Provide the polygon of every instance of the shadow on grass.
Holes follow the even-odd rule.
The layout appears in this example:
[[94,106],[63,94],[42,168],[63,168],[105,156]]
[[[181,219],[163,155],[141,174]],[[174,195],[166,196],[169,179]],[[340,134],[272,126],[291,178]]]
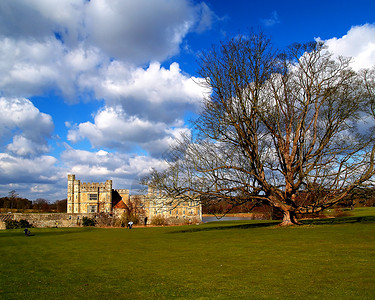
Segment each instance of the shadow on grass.
[[330,225],[339,224],[360,223],[375,223],[375,216],[362,216],[360,217],[344,217],[336,218],[316,219],[309,219],[303,220],[300,222],[306,225]]
[[[276,227],[282,222],[278,220],[278,221],[263,222],[257,223],[253,223],[249,221],[251,223],[243,224],[233,224],[233,221],[228,221],[229,224],[225,225],[226,221],[221,221],[219,226],[216,222],[216,224],[207,224],[203,226],[188,228],[186,229],[173,231],[168,233],[186,233],[208,231],[220,230],[237,229],[246,229],[257,228],[272,227],[272,226]],[[301,220],[302,225],[331,225],[340,224],[363,223],[375,223],[375,216],[364,216],[360,217],[344,217],[338,218],[316,219],[311,219]]]
[[[255,228],[266,227],[275,226],[279,224],[279,223],[274,221],[257,223],[239,224],[233,224],[233,221],[222,221],[219,223],[221,224],[216,226],[212,224],[207,224],[201,227],[194,227],[186,229],[173,231],[169,233],[181,233],[194,232],[209,231],[218,230],[239,229],[246,229]],[[231,223],[229,224],[225,224],[226,222]]]
[[76,228],[72,229],[68,228],[49,228],[45,231],[46,228],[30,228],[31,234],[30,236],[26,236],[25,235],[23,229],[9,229],[5,230],[1,235],[0,233],[0,238],[11,237],[15,237],[24,236],[27,238],[29,237],[42,236],[54,236],[72,234],[86,232],[94,230],[94,228],[92,227],[79,227],[81,228]]

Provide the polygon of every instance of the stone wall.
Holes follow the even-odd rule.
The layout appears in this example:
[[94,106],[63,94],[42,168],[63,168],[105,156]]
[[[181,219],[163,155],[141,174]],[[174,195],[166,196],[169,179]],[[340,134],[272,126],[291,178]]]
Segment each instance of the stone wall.
[[0,229],[5,229],[5,219],[10,220],[10,219],[18,221],[22,219],[26,220],[35,227],[77,227],[81,226],[83,216],[84,217],[89,217],[91,218],[95,216],[92,214],[84,214],[62,213],[14,213],[8,214],[0,215]]
[[6,228],[5,221],[8,220],[13,220],[13,214],[6,213],[2,213],[1,215],[0,213],[0,230],[5,230]]

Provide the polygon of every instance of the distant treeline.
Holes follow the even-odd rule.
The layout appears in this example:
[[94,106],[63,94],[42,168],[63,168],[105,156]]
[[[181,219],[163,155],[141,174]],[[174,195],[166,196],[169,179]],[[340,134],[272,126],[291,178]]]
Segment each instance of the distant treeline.
[[26,198],[19,197],[15,191],[11,191],[7,197],[0,197],[0,208],[3,212],[7,210],[12,211],[12,212],[17,211],[22,212],[26,210],[36,212],[66,212],[67,208],[67,199],[61,200],[57,200],[52,203],[50,203],[45,199],[40,198],[33,201]]

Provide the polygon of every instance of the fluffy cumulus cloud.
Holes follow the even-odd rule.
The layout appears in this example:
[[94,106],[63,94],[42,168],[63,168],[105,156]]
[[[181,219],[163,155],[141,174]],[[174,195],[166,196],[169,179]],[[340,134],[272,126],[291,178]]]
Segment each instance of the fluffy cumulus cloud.
[[66,183],[65,176],[65,172],[57,167],[57,160],[55,157],[48,155],[43,155],[31,158],[17,156],[10,153],[0,153],[0,192],[3,196],[12,190],[16,190],[18,194],[24,197],[29,197],[32,199],[40,198],[55,199],[63,199],[65,195]]
[[22,0],[0,1],[0,88],[3,93],[27,97],[41,94],[46,90],[56,89],[71,101],[76,101],[85,84],[78,86],[93,74],[97,74],[100,65],[104,71],[114,69],[117,63],[108,66],[109,61],[125,64],[125,68],[133,70],[139,65],[143,65],[153,61],[162,61],[178,53],[183,39],[189,32],[196,30],[202,31],[209,28],[214,21],[212,12],[204,3],[194,5],[191,1],[185,0],[170,1],[166,0],[112,1],[100,0],[84,1],[36,0],[30,1]]
[[111,153],[106,151],[100,150],[96,152],[92,152],[84,150],[78,150],[71,148],[63,152],[61,156],[61,159],[68,168],[70,173],[75,174],[80,179],[84,181],[95,181],[99,178],[103,178],[112,179],[116,188],[127,188],[138,189],[140,180],[143,176],[147,175],[151,168],[155,168],[162,169],[166,167],[165,162],[156,159],[149,156],[137,155],[131,155],[123,153]]
[[168,123],[173,123],[176,119],[181,118],[186,110],[197,111],[202,99],[206,92],[199,84],[199,79],[185,75],[181,71],[177,63],[172,63],[168,69],[161,67],[160,63],[154,62],[149,65],[146,69],[138,67],[133,67],[118,61],[115,61],[100,70],[98,74],[90,75],[82,80],[81,85],[88,89],[94,90],[97,97],[105,99],[108,106],[122,106],[127,114],[134,115],[154,121],[162,121]]
[[4,94],[28,96],[35,94],[42,93],[44,88],[49,87],[53,81],[57,78],[58,74],[54,67],[56,59],[62,53],[61,44],[51,39],[42,43],[40,42],[2,38],[0,41],[0,87]]
[[125,0],[121,1],[97,0],[86,1],[82,0],[70,0],[66,1],[56,0],[45,1],[41,0],[15,0],[13,1],[1,1],[0,6],[2,13],[0,20],[0,35],[11,35],[18,39],[35,39],[41,41],[52,34],[69,46],[74,47],[83,42],[87,44],[101,49],[110,57],[136,63],[146,63],[152,60],[157,60],[161,61],[179,52],[180,44],[187,33],[193,30],[205,30],[211,26],[214,14],[204,3],[195,5],[189,0],[155,0],[151,1],[145,0]]
[[48,38],[43,41],[29,40],[18,40],[0,37],[0,89],[4,95],[29,97],[35,95],[42,95],[45,90],[56,89],[66,97],[68,101],[74,101],[75,95],[79,92],[80,88],[77,84],[83,74],[94,72],[99,65],[105,63],[106,59],[97,48],[90,47],[85,48],[81,45],[73,49],[69,49],[59,41],[54,38]]
[[50,191],[57,179],[57,175],[58,171],[56,167],[57,160],[54,156],[44,155],[49,152],[48,140],[53,132],[54,126],[51,116],[41,112],[34,106],[30,100],[23,98],[10,98],[0,97],[0,139],[2,142],[4,152],[0,154],[0,192],[4,192],[15,189],[26,194],[34,194],[42,196],[31,191],[31,185],[36,186],[43,184],[50,187]]
[[353,26],[347,33],[347,34],[340,38],[333,38],[325,41],[325,43],[328,47],[328,49],[337,55],[340,55],[353,58],[352,65],[354,69],[358,70],[362,68],[370,68],[374,65],[375,61],[375,24],[366,24],[359,26]]
[[22,98],[10,98],[0,97],[0,138],[5,141],[11,136],[13,136],[12,142],[6,146],[8,150],[20,156],[33,156],[48,152],[49,148],[47,144],[47,139],[50,138],[54,128],[54,124],[50,115],[40,112],[28,99]]
[[59,32],[73,40],[78,40],[81,28],[83,9],[87,1],[83,0],[69,0],[65,1],[55,0],[46,1],[42,0],[15,0],[13,1],[0,1],[0,8],[1,13],[0,24],[0,35],[11,36],[16,39],[34,39],[41,40],[55,32]]
[[92,43],[99,46],[110,56],[137,63],[143,63],[152,60],[162,60],[175,54],[179,51],[179,46],[183,38],[194,24],[195,22],[194,8],[189,1],[142,0],[132,1],[113,1],[93,0],[87,5],[86,14],[86,21],[88,40]]
[[87,122],[79,124],[77,129],[74,129],[69,132],[68,139],[74,142],[85,137],[89,139],[94,147],[98,147],[103,146],[112,148],[116,146],[116,142],[119,145],[129,143],[141,143],[151,139],[154,136],[161,136],[165,130],[165,123],[152,123],[146,120],[143,120],[133,116],[127,116],[121,108],[106,108],[95,115],[95,123]]
[[[118,97],[123,98],[130,98],[139,100],[146,99],[150,103],[160,104],[163,102],[169,102],[173,99],[177,102],[188,102],[195,104],[202,96],[199,86],[195,84],[194,79],[182,74],[178,64],[174,63],[170,65],[169,69],[165,69],[155,62],[150,64],[147,69],[137,68],[130,73],[126,74],[126,66],[119,64],[114,64],[109,66],[104,75],[105,79],[103,83],[103,93],[110,98]],[[116,77],[121,73],[121,77]]]
[[56,170],[54,165],[57,161],[57,159],[51,156],[43,155],[32,159],[19,157],[4,153],[0,153],[0,183],[4,183],[10,180],[15,179],[19,182],[25,183],[36,182],[44,183],[49,182],[54,182],[57,176],[53,175]]
[[199,79],[190,77],[182,73],[177,63],[172,63],[168,69],[155,62],[151,63],[148,68],[130,67],[126,63],[115,61],[104,68],[97,74],[90,74],[88,78],[84,78],[82,84],[87,89],[95,90],[96,97],[106,99],[106,106],[97,112],[94,118],[94,122],[85,122],[78,124],[69,130],[68,140],[75,142],[87,138],[93,147],[98,148],[102,146],[114,149],[129,150],[139,146],[153,156],[160,156],[169,146],[176,136],[176,132],[183,130],[183,121],[186,111],[197,111],[206,92],[199,84]]
[[46,144],[42,143],[42,144],[34,142],[34,141],[27,138],[21,135],[17,135],[13,137],[13,142],[7,146],[7,150],[19,156],[36,156],[36,155],[41,153],[45,153],[49,151],[49,147]]
[[[89,139],[92,145],[97,148],[103,147],[114,148],[124,150],[130,150],[140,146],[150,154],[154,156],[159,156],[168,149],[168,148],[180,134],[188,130],[184,128],[177,129],[168,127],[164,122],[153,122],[146,119],[141,119],[135,116],[128,116],[121,107],[107,107],[99,112],[95,117],[95,123],[87,122],[77,125],[69,131],[68,140],[76,142],[85,138]],[[174,125],[184,125],[182,123]]]

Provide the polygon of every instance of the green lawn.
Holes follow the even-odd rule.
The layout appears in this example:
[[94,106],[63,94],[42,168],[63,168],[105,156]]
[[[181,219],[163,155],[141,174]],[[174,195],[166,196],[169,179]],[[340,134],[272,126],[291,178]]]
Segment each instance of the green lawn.
[[260,221],[213,222],[208,224],[176,227],[120,229],[81,228],[51,229],[30,229],[35,236],[25,237],[22,230],[12,230],[0,231],[0,299],[169,299],[173,298],[188,299],[375,299],[375,208],[356,211],[351,217],[337,219],[306,221],[304,226],[284,228],[277,227],[275,222]]

